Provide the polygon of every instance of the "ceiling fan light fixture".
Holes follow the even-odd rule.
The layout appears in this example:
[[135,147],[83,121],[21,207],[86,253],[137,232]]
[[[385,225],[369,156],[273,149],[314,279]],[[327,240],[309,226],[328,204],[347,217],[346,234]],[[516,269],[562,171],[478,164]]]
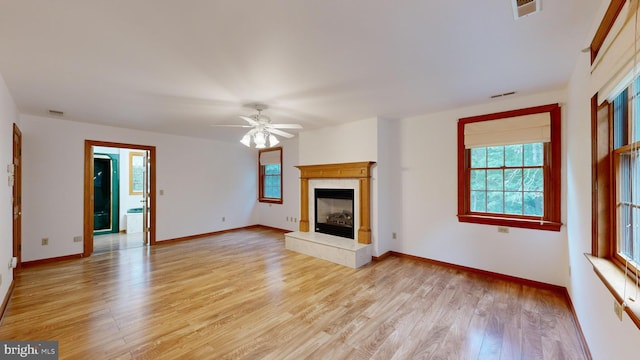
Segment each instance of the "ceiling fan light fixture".
[[254,141],[256,145],[256,148],[264,148],[266,143],[266,138],[264,133],[262,132],[256,132],[254,135]]
[[279,140],[272,134],[270,134],[269,137],[269,142],[271,148],[279,143]]
[[281,136],[288,139],[296,136],[282,129],[302,129],[303,127],[298,124],[287,124],[279,123],[273,124],[269,116],[262,115],[262,111],[266,109],[266,105],[260,104],[256,104],[252,106],[258,113],[246,116],[241,114],[239,117],[249,123],[244,125],[211,125],[214,126],[236,127],[251,128],[239,141],[249,148],[253,142],[255,148],[262,149],[268,147],[272,147],[280,143],[279,139],[275,136]]
[[242,144],[248,147],[250,147],[251,139],[251,137],[249,133],[248,133],[243,136],[243,137],[240,141]]

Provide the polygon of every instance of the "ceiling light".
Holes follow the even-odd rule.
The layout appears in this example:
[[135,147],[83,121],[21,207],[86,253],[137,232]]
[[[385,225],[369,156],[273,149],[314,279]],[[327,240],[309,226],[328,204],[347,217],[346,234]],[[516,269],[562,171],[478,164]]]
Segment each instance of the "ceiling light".
[[270,134],[269,137],[269,141],[270,147],[272,147],[278,144],[279,142],[277,138],[272,134]]
[[253,138],[255,145],[256,143],[256,148],[263,148],[265,147],[266,139],[265,134],[261,131],[255,133]]
[[248,147],[250,147],[251,137],[249,133],[248,133],[243,136],[243,138],[239,141],[243,144]]
[[252,142],[255,144],[255,147],[261,149],[267,147],[267,140],[268,142],[268,147],[272,147],[280,143],[280,142],[276,135],[285,137],[286,138],[291,138],[295,136],[281,129],[302,129],[302,126],[298,124],[292,124],[272,123],[270,118],[268,116],[262,115],[262,111],[267,107],[262,104],[255,104],[256,114],[249,116],[239,116],[249,124],[245,125],[211,125],[214,126],[239,127],[247,127],[252,128],[241,138],[240,142],[245,146],[250,147]]

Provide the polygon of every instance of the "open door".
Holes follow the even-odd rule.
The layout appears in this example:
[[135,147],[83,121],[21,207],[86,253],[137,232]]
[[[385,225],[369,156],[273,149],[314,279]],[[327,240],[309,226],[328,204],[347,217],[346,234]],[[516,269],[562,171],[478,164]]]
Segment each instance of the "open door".
[[151,160],[150,155],[150,151],[145,151],[143,159],[144,166],[143,167],[143,182],[142,186],[143,190],[142,192],[143,198],[141,201],[142,205],[143,221],[143,240],[145,245],[149,244],[150,231],[149,220],[149,215],[151,203],[151,198],[149,190],[150,176],[150,166]]
[[[140,169],[140,190],[143,197],[141,201],[143,239],[145,245],[155,245],[156,238],[155,231],[156,208],[154,199],[155,193],[155,146],[149,146],[107,142],[89,140],[85,140],[85,164],[84,187],[84,228],[83,235],[84,241],[83,256],[90,256],[94,250],[94,239],[93,239],[95,223],[94,212],[96,199],[94,178],[95,174],[94,153],[94,147],[99,146],[99,147],[122,148],[140,151],[142,162]],[[135,181],[135,188],[138,189],[138,183]]]
[[14,277],[16,269],[19,269],[21,265],[21,217],[22,213],[21,204],[21,146],[22,136],[21,132],[15,123],[13,126],[13,168],[12,166],[13,191],[13,256],[17,258],[17,266],[14,270]]

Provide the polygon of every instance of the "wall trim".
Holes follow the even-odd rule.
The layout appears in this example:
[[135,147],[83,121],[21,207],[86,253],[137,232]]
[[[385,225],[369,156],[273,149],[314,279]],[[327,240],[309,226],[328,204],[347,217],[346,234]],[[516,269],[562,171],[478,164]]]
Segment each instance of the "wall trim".
[[191,235],[182,237],[174,238],[158,241],[156,241],[156,245],[161,245],[166,244],[197,239],[212,236],[230,232],[241,230],[251,229],[256,228],[270,229],[278,231],[287,232],[291,232],[290,230],[286,230],[273,227],[256,224],[250,225],[241,227],[233,228],[222,230],[205,233]]
[[403,257],[429,263],[464,271],[482,275],[494,278],[518,283],[524,285],[552,291],[564,294],[566,288],[562,286],[527,279],[504,274],[455,264],[432,259],[391,251],[391,255],[399,257]]
[[12,279],[10,285],[2,303],[2,307],[0,309],[0,325],[1,325],[4,318],[5,312],[13,293],[15,283],[15,279]]
[[606,38],[609,33],[622,9],[626,2],[626,0],[611,0],[609,5],[590,44],[591,65],[593,64]]
[[387,258],[390,257],[392,252],[391,251],[387,251],[379,256],[372,256],[372,261],[377,262],[382,261]]
[[69,260],[73,260],[82,258],[84,254],[80,253],[79,254],[75,254],[57,257],[47,258],[30,261],[23,262],[22,265],[24,267],[31,267],[40,265],[45,264],[57,262]]
[[581,326],[570,295],[567,289],[564,287],[564,295],[566,299],[567,303],[572,315],[572,318],[583,352],[588,360],[594,359],[593,358]]

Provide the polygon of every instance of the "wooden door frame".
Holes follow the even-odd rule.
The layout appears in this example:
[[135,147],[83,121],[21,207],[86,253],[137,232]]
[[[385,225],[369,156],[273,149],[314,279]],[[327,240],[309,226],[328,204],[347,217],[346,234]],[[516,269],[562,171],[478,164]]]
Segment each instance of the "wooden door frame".
[[84,219],[84,225],[83,234],[84,242],[83,257],[90,256],[93,251],[93,233],[94,221],[93,217],[94,197],[93,174],[94,172],[92,147],[96,146],[139,150],[148,151],[150,155],[149,172],[149,198],[151,202],[149,220],[149,245],[156,245],[156,204],[155,198],[156,180],[156,147],[152,146],[90,140],[85,140],[84,173],[84,209],[83,213]]
[[[16,270],[20,269],[22,261],[21,254],[21,220],[22,204],[21,200],[22,194],[22,175],[21,177],[22,169],[22,133],[17,124],[13,124],[12,146],[13,150],[12,161],[14,168],[14,175],[12,194],[13,198],[12,205],[12,225],[13,249],[13,257],[17,257],[17,264],[13,271],[14,277]],[[13,217],[15,216],[14,212],[17,201],[20,214],[18,214],[18,226],[15,226],[16,222]],[[17,135],[20,139],[18,152],[16,155],[16,144],[15,139]],[[18,162],[16,167],[16,158],[18,158]]]

